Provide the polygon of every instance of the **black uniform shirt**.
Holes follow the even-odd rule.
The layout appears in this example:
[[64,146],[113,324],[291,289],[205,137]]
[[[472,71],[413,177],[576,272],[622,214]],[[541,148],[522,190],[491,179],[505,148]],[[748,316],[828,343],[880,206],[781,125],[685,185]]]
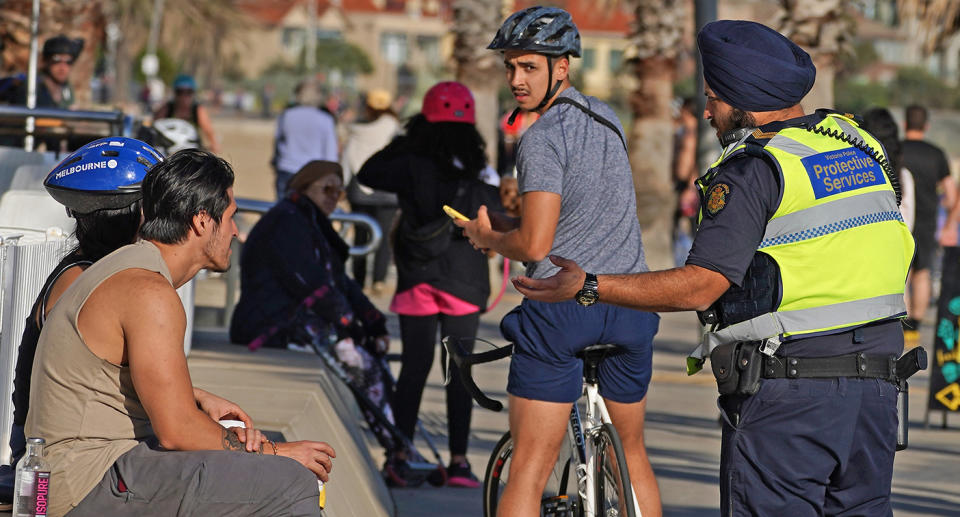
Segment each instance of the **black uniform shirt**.
[[[736,286],[741,284],[765,232],[766,224],[776,211],[782,197],[782,174],[762,159],[744,153],[725,161],[705,190],[705,204],[702,218],[686,263],[718,272]],[[863,328],[854,339],[854,331],[794,340],[783,343],[778,354],[800,357],[818,357],[838,355],[863,351],[878,354],[899,354],[903,347],[903,337],[899,320],[872,324]],[[773,132],[803,123],[816,125],[824,116],[817,113],[785,121],[771,123],[760,128],[765,132]],[[719,188],[717,195],[710,194]]]

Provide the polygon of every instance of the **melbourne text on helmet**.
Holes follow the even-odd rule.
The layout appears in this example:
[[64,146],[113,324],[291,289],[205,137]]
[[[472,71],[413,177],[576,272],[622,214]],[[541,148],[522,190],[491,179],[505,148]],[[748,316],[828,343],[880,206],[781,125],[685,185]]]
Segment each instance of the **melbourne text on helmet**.
[[113,167],[111,167],[107,160],[97,162],[85,163],[72,166],[56,173],[56,179],[62,179],[62,178],[73,174],[77,172],[108,168],[112,168],[116,166],[116,162],[113,160],[109,160],[113,163]]

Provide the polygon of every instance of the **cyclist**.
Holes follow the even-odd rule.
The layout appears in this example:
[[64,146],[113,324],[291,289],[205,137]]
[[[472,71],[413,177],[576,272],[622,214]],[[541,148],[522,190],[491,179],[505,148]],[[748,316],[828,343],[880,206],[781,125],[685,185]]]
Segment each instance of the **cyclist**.
[[[897,428],[897,387],[891,381],[890,358],[903,350],[904,283],[915,245],[897,207],[897,184],[877,140],[847,116],[825,110],[806,115],[799,103],[814,84],[816,70],[808,54],[778,32],[754,22],[723,20],[707,24],[697,37],[703,60],[707,102],[705,112],[726,150],[697,183],[702,196],[700,224],[686,265],[671,270],[599,278],[599,296],[608,303],[650,310],[701,310],[701,319],[721,329],[707,334],[699,356],[714,345],[710,360],[718,381],[723,422],[720,474],[721,507],[725,515],[892,515],[890,493]],[[561,272],[549,280],[518,278],[514,284],[527,296],[550,302],[571,298],[583,281],[584,272],[572,261],[554,258]]]
[[[74,94],[69,79],[74,63],[79,56],[84,46],[83,38],[72,39],[62,34],[45,40],[42,51],[42,74],[38,79],[36,93],[36,107],[47,108],[58,108],[67,109],[71,107],[74,101]],[[27,96],[27,81],[22,81],[17,86],[17,90],[14,94],[15,103],[25,105]]]
[[188,121],[202,136],[201,147],[206,148],[215,153],[220,153],[220,147],[207,108],[196,100],[197,83],[192,75],[182,74],[175,78],[172,85],[174,93],[174,97],[160,107],[154,114],[154,120],[160,120],[172,118]]
[[[481,207],[475,220],[458,223],[477,248],[494,250],[511,259],[527,262],[526,276],[543,279],[558,270],[547,257],[552,254],[576,257],[594,271],[633,273],[647,271],[637,218],[632,177],[622,130],[613,111],[601,101],[583,95],[570,85],[570,57],[580,57],[580,36],[570,14],[559,8],[534,7],[514,13],[507,19],[488,48],[503,52],[507,78],[519,110],[537,112],[541,117],[523,134],[516,157],[521,201],[519,219],[494,214]],[[504,337],[516,343],[508,382],[510,425],[515,445],[508,483],[498,506],[499,515],[539,515],[542,492],[561,445],[572,403],[580,397],[582,364],[574,355],[589,345],[608,342],[624,346],[626,353],[607,359],[600,368],[600,388],[624,445],[631,477],[644,516],[660,515],[659,493],[643,444],[645,397],[651,374],[652,339],[660,323],[658,315],[595,303],[595,283],[588,278],[579,300],[548,304],[526,299],[500,323]]]
[[[81,171],[89,171],[75,177],[71,175],[53,176],[46,182],[46,187],[52,196],[65,206],[76,222],[75,236],[78,242],[77,247],[65,256],[49,275],[26,321],[16,363],[14,390],[14,422],[10,443],[14,463],[25,451],[25,439],[23,429],[29,405],[31,372],[38,339],[47,314],[62,294],[86,268],[98,260],[115,250],[135,241],[141,218],[141,202],[140,183],[151,165],[161,160],[161,155],[145,143],[129,138],[111,137],[93,142],[79,149],[64,162]],[[107,149],[115,151],[113,168],[92,168],[98,164],[107,161],[102,154]]]

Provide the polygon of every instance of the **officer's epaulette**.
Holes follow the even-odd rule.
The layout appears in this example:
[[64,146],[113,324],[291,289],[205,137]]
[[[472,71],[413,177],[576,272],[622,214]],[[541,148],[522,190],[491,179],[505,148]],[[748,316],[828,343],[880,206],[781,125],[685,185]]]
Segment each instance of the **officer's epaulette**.
[[757,128],[746,137],[743,142],[744,146],[744,152],[749,155],[757,157],[764,157],[763,149],[765,146],[777,133],[776,131],[770,132],[765,132],[758,128]]
[[859,115],[852,113],[848,112],[844,112],[826,108],[820,108],[815,111],[825,117],[828,115],[833,114],[842,116],[855,122],[859,126],[863,126],[863,119]]

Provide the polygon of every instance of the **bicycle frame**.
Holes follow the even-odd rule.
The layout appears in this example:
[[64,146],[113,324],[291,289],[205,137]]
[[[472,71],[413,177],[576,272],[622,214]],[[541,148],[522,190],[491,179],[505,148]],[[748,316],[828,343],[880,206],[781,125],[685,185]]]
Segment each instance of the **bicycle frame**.
[[[595,488],[596,464],[597,455],[595,451],[588,452],[587,447],[592,447],[593,439],[603,424],[612,422],[605,404],[598,392],[598,385],[584,382],[584,394],[586,398],[586,413],[585,418],[581,419],[579,407],[575,402],[572,407],[567,430],[572,450],[572,456],[579,460],[576,466],[577,484],[579,495],[582,501],[588,502],[583,507],[585,517],[605,517],[596,515],[596,507],[594,503],[597,496]],[[631,486],[632,501],[637,517],[642,517],[638,502],[636,493]]]
[[[577,402],[572,407],[567,428],[572,458],[576,459],[577,492],[580,498],[584,517],[607,517],[602,515],[597,515],[596,500],[597,452],[595,448],[596,439],[604,425],[612,423],[608,410],[599,392],[594,375],[585,375],[583,381],[583,389],[580,401],[585,397],[586,415],[582,420]],[[443,350],[448,356],[448,360],[442,362],[444,385],[451,380],[450,371],[455,365],[467,390],[478,404],[485,408],[496,412],[503,409],[502,403],[489,398],[478,388],[471,375],[471,366],[504,358],[512,353],[513,344],[479,353],[463,354],[445,338],[442,340]],[[631,485],[629,488],[636,517],[642,517],[636,493]],[[626,464],[620,468],[628,468]],[[567,490],[564,485],[561,490]]]

